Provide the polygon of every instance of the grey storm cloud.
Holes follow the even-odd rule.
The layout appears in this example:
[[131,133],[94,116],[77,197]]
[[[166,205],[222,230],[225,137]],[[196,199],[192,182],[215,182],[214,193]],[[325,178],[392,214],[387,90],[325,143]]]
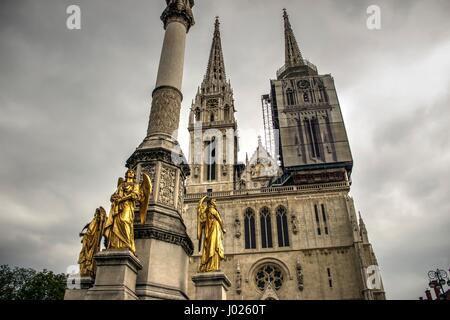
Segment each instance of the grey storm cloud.
[[[331,73],[335,80],[355,162],[352,191],[357,207],[362,213],[380,265],[388,299],[418,299],[427,285],[426,273],[430,268],[450,268],[450,198],[450,151],[449,146],[450,94],[450,22],[447,17],[450,7],[449,1],[343,1],[198,0],[194,9],[197,22],[188,35],[183,88],[184,97],[179,137],[184,151],[188,152],[188,109],[205,72],[211,43],[214,17],[219,14],[227,75],[234,89],[240,136],[240,160],[256,148],[258,135],[263,132],[260,96],[269,91],[269,82],[283,63],[284,51],[282,8],[288,8],[292,25],[304,57],[316,64],[320,73]],[[0,7],[0,263],[64,272],[69,265],[75,264],[80,247],[78,233],[100,204],[106,208],[117,178],[124,173],[124,163],[144,137],[164,33],[159,17],[165,5],[165,1],[59,0],[2,0]],[[81,7],[81,30],[71,31],[66,28],[66,7],[75,3]],[[366,28],[367,6],[377,4],[381,9],[381,30],[371,31]]]

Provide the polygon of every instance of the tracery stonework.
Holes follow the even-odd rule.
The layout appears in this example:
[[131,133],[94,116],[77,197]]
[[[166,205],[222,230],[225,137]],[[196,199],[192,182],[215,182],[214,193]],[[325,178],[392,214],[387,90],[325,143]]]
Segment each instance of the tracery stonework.
[[153,97],[151,111],[147,136],[163,133],[171,135],[178,129],[182,96],[179,91],[174,88],[168,87],[161,87],[156,90]]
[[177,206],[180,211],[182,210],[183,205],[184,201],[184,197],[185,189],[184,182],[180,180],[179,187],[178,197],[178,201]]
[[175,188],[176,170],[170,167],[162,165],[161,169],[160,180],[159,203],[172,207],[174,207],[174,192]]

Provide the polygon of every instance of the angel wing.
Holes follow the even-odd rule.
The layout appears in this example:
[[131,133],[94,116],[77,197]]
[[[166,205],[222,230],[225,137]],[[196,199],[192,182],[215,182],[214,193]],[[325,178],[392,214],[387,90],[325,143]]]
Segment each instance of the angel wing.
[[146,220],[148,206],[149,204],[150,196],[152,192],[152,184],[150,178],[147,174],[143,173],[143,180],[141,184],[141,189],[143,193],[143,199],[140,204],[140,218],[141,224],[145,224]]
[[124,182],[124,178],[123,177],[119,177],[118,180],[117,187],[118,187]]
[[204,223],[206,218],[205,214],[206,208],[205,200],[207,197],[208,196],[204,196],[200,201],[198,206],[197,213],[197,239],[200,240],[201,238],[202,229],[203,223]]
[[101,241],[104,231],[104,227],[106,222],[107,216],[105,209],[103,207],[99,207],[98,209],[100,212],[100,221],[98,226],[98,230],[96,230],[97,237],[96,242],[97,253],[99,250],[100,252]]

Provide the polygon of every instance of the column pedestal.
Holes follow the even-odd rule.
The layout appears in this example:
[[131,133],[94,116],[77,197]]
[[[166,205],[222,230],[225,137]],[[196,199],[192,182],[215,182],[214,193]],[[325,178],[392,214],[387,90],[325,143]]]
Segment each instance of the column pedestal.
[[138,270],[142,269],[142,265],[135,255],[128,250],[106,250],[96,254],[94,258],[97,266],[96,277],[94,287],[88,290],[86,296],[85,300],[136,300],[138,299],[135,293],[136,280]]
[[[79,280],[79,288],[70,289],[66,289],[64,297],[64,300],[84,300],[86,296],[87,292],[94,284],[94,279],[90,277],[81,277]],[[75,283],[73,283],[73,285],[78,285]]]
[[195,300],[227,300],[227,295],[226,293],[231,285],[231,283],[227,276],[222,272],[212,272],[208,273],[199,273],[193,276],[192,280],[195,286]]
[[136,217],[134,231],[136,247],[136,253],[141,261],[143,266],[142,270],[138,272],[136,284],[136,293],[139,299],[146,300],[159,299],[182,300],[188,299],[187,295],[188,271],[189,256],[193,254],[193,245],[188,235],[182,216],[185,188],[185,179],[189,172],[189,168],[184,162],[180,164],[173,160],[184,158],[181,153],[175,153],[167,149],[163,138],[158,141],[150,139],[145,141],[160,144],[147,149],[138,148],[127,162],[127,167],[132,168],[136,171],[139,178],[145,173],[149,175],[153,186],[153,191],[147,211],[146,224],[142,225]]

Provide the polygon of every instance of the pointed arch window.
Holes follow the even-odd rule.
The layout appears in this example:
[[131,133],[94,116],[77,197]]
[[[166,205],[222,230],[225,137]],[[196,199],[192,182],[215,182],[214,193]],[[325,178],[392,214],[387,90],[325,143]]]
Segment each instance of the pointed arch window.
[[261,209],[260,214],[260,222],[261,234],[262,248],[271,248],[273,247],[272,238],[272,234],[271,215],[270,210],[266,207],[265,207]]
[[215,120],[214,112],[211,112],[210,117],[210,122],[214,122]]
[[310,103],[309,94],[306,92],[303,93],[303,98],[304,102],[308,103],[309,101]]
[[196,121],[200,121],[201,113],[199,108],[198,107],[195,111],[195,119]]
[[207,146],[206,150],[207,154],[206,173],[206,177],[207,181],[212,181],[216,180],[216,148],[215,137],[213,137],[212,140],[207,142]]
[[230,120],[230,108],[227,104],[224,109],[224,120],[226,121]]
[[288,230],[287,215],[287,211],[285,207],[281,206],[277,208],[276,213],[277,226],[278,242],[279,247],[285,247],[289,246],[289,237]]
[[292,89],[291,90],[290,88],[286,90],[287,102],[288,106],[295,105],[294,93]]
[[244,222],[245,234],[245,248],[248,249],[255,249],[256,247],[256,237],[255,218],[255,214],[252,208],[247,208],[245,212]]
[[316,118],[310,119],[306,118],[304,122],[305,122],[305,128],[308,139],[310,155],[314,158],[320,158],[321,154],[320,147],[320,130],[318,122]]

